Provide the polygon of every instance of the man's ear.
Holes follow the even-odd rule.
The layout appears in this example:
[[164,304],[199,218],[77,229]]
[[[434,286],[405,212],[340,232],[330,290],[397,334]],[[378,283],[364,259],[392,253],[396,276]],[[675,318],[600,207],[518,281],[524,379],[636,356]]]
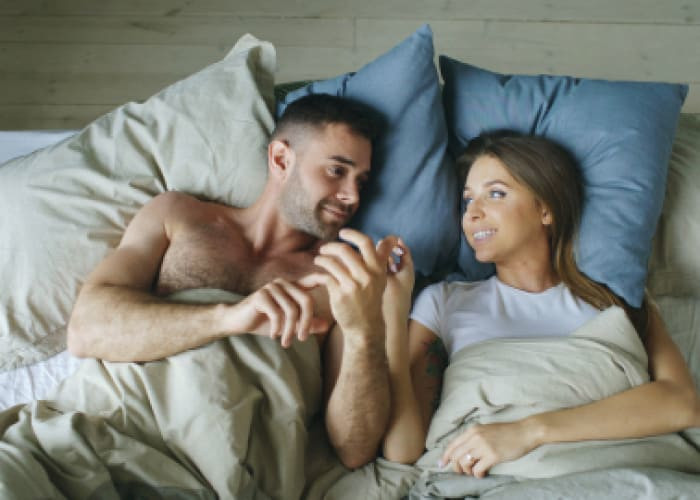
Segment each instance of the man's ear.
[[273,139],[268,145],[268,168],[270,175],[283,179],[287,176],[296,159],[296,156],[294,151],[286,140]]

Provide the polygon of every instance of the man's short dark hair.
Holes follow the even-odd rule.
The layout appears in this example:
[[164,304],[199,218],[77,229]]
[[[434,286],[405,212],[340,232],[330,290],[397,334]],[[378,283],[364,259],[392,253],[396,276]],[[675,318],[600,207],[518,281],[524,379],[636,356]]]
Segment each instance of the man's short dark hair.
[[329,94],[310,94],[294,101],[288,105],[277,123],[270,139],[281,139],[297,129],[312,128],[319,129],[331,124],[344,124],[354,133],[373,142],[379,134],[381,127],[381,120],[379,114],[373,109],[366,105],[348,98],[334,96]]

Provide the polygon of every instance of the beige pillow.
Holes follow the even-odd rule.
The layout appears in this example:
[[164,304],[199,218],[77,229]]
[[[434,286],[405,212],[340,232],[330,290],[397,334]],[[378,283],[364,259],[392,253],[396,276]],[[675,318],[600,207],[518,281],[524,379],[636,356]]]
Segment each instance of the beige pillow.
[[681,114],[670,161],[665,200],[653,242],[653,250],[649,265],[648,286],[654,296],[693,296],[700,299],[700,115]]
[[74,301],[83,279],[119,240],[127,224],[139,208],[157,194],[167,190],[179,190],[204,198],[239,206],[251,204],[261,192],[266,178],[266,144],[273,126],[275,50],[271,44],[245,35],[224,59],[169,87],[142,103],[129,103],[98,119],[75,136],[51,147],[9,162],[0,167],[0,267],[2,274],[0,297],[3,311],[0,317],[0,371],[39,361],[65,348],[65,327]]

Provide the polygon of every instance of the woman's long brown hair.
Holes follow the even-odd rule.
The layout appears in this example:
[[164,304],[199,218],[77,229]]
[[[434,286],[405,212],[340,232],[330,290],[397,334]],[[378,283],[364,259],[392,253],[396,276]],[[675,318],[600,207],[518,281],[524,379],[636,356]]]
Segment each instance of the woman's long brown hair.
[[648,303],[646,295],[641,309],[633,308],[604,285],[591,279],[581,272],[576,263],[574,248],[581,218],[583,202],[583,183],[579,169],[570,154],[556,143],[541,137],[503,132],[479,137],[471,141],[467,148],[457,161],[457,167],[463,183],[471,166],[480,156],[488,156],[498,159],[515,179],[530,190],[538,201],[551,210],[552,222],[549,228],[551,259],[554,272],[574,294],[598,309],[602,310],[614,304],[624,308],[640,335],[645,336],[648,320]]

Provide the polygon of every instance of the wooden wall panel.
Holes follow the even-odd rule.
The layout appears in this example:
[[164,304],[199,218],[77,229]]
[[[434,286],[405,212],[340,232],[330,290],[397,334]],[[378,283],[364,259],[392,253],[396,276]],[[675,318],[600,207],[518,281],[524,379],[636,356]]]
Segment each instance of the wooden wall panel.
[[273,0],[0,0],[0,129],[80,127],[103,112],[130,100],[143,100],[160,89],[221,58],[246,31],[275,44],[278,52],[277,82],[328,77],[357,69],[402,40],[423,22],[432,24],[437,52],[495,71],[534,74],[559,74],[595,78],[687,82],[692,88],[683,111],[700,113],[700,0],[501,0]]

